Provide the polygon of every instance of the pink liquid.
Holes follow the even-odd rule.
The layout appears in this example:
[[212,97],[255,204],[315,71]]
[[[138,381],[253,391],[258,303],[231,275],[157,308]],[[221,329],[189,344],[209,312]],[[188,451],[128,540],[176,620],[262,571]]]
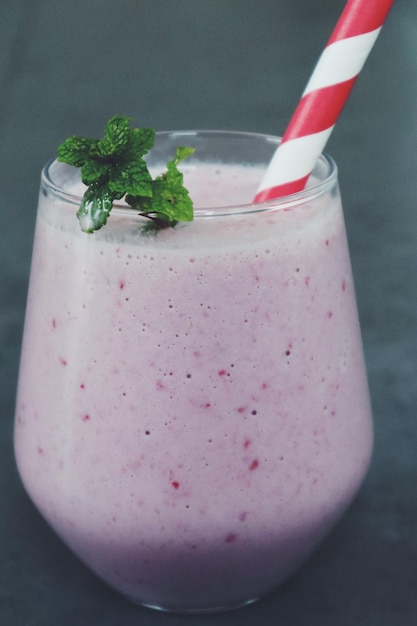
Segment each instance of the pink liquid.
[[[238,605],[263,595],[289,576],[309,555],[350,504],[367,470],[372,442],[370,408],[348,251],[339,199],[326,196],[317,204],[253,217],[197,218],[193,223],[146,237],[137,232],[126,235],[126,221],[134,228],[137,217],[114,216],[106,228],[92,236],[80,233],[73,209],[41,196],[27,313],[17,405],[15,438],[18,467],[29,495],[55,530],[83,561],[112,586],[137,602],[181,610],[203,610]],[[195,170],[187,175],[196,206],[215,204],[215,193],[225,204],[252,197],[261,173],[237,170],[227,173],[228,189],[212,168],[206,168],[203,180]]]

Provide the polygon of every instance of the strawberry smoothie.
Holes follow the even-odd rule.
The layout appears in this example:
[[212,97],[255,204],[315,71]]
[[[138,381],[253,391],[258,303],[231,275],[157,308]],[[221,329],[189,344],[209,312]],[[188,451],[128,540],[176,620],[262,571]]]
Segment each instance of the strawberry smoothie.
[[[136,602],[168,610],[189,611],[217,610],[242,605],[267,593],[295,571],[331,529],[353,499],[366,473],[372,446],[371,413],[347,243],[335,171],[324,158],[320,166],[331,182],[314,197],[250,212],[247,208],[223,210],[214,207],[250,203],[262,175],[261,167],[198,162],[198,149],[194,158],[182,167],[195,207],[212,207],[198,210],[193,222],[151,234],[142,233],[143,220],[130,210],[116,209],[105,228],[91,236],[81,232],[75,216],[76,206],[43,183],[40,196],[16,410],[15,443],[17,463],[24,485],[37,507],[66,544],[107,583]],[[53,164],[49,176],[72,172],[72,167]]]

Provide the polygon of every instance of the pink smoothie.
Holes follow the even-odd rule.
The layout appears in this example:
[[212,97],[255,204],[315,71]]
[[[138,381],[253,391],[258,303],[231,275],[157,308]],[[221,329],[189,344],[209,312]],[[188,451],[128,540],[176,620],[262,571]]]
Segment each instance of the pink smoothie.
[[[330,192],[312,204],[252,216],[198,217],[193,222],[151,235],[142,235],[135,214],[116,211],[105,228],[91,236],[81,233],[75,217],[76,208],[41,193],[36,234],[17,403],[15,437],[17,464],[27,491],[49,523],[78,556],[102,578],[134,601],[176,610],[217,608],[242,604],[263,595],[289,576],[311,553],[349,505],[366,473],[372,444],[371,415],[353,285],[339,194]],[[250,202],[262,174],[255,169],[206,166],[185,172],[196,207]]]

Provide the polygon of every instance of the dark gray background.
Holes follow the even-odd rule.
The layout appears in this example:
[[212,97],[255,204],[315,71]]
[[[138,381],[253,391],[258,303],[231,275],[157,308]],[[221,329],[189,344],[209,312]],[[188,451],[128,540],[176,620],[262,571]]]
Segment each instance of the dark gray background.
[[74,558],[47,527],[23,491],[14,466],[12,440],[14,400],[40,170],[62,140],[73,133],[100,136],[107,118],[117,112],[133,116],[136,126],[149,125],[160,130],[186,128],[226,128],[281,134],[344,4],[343,0],[0,0],[0,373],[2,418],[0,428],[0,626],[172,626],[182,624],[209,626],[410,626],[417,623],[417,301],[417,8],[415,0],[397,0],[327,148],[338,161],[375,418],[376,444],[371,470],[358,498],[326,543],[302,570],[274,594],[254,606],[232,613],[208,617],[185,617],[161,614],[129,604],[102,584]]

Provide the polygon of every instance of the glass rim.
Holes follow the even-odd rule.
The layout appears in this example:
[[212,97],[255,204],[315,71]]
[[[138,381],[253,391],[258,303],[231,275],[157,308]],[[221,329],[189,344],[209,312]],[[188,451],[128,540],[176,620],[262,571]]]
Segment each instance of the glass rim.
[[[264,213],[270,211],[282,210],[312,201],[323,195],[336,184],[338,177],[338,170],[336,162],[328,153],[323,151],[316,162],[325,166],[325,172],[322,178],[300,191],[283,196],[279,198],[256,203],[252,202],[222,205],[194,206],[194,218],[209,217],[218,217],[242,214]],[[156,139],[170,136],[174,138],[179,137],[208,136],[212,137],[221,135],[231,138],[257,139],[272,144],[277,148],[282,138],[278,136],[247,131],[221,130],[175,130],[173,131],[156,131]],[[50,193],[75,206],[80,206],[82,199],[82,195],[72,193],[54,181],[51,170],[54,165],[58,164],[68,168],[73,166],[60,162],[55,158],[48,161],[41,171],[41,183]],[[132,216],[135,211],[121,200],[113,202],[112,214]]]

